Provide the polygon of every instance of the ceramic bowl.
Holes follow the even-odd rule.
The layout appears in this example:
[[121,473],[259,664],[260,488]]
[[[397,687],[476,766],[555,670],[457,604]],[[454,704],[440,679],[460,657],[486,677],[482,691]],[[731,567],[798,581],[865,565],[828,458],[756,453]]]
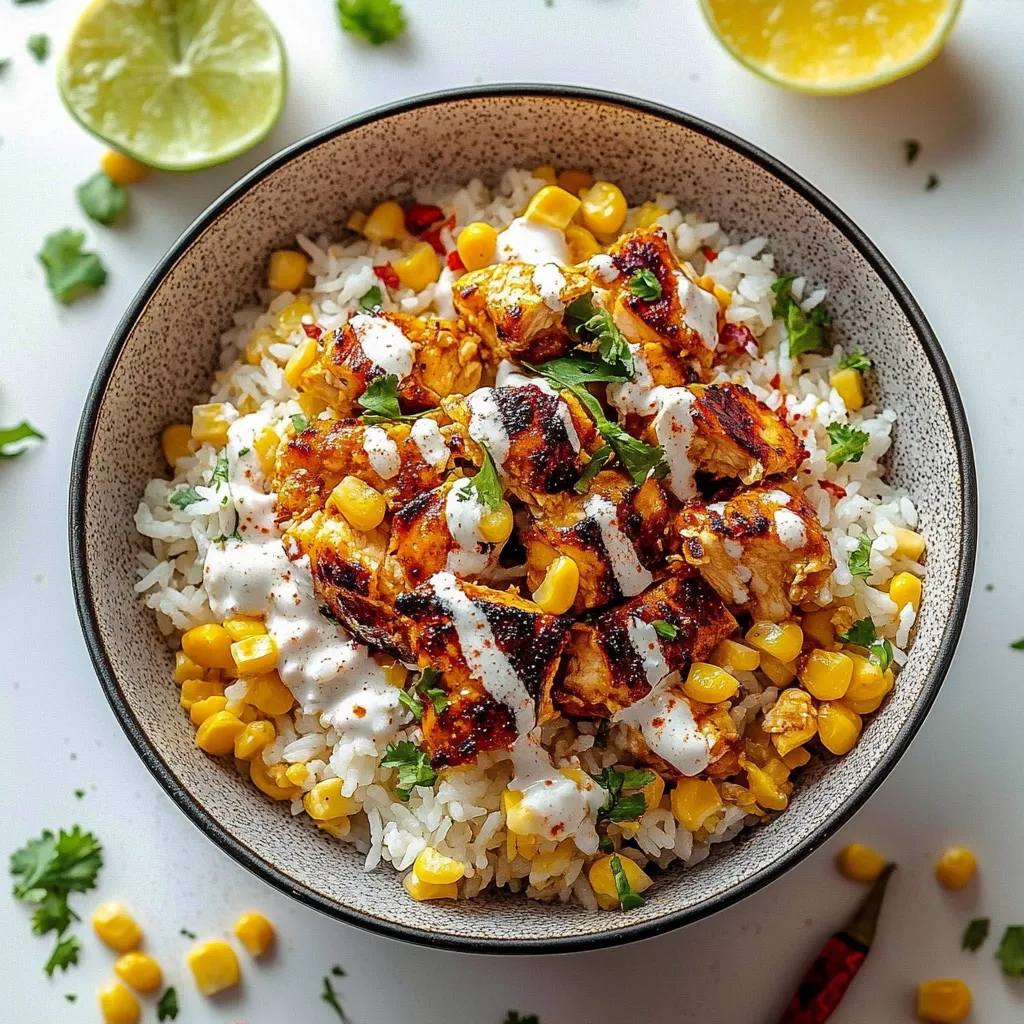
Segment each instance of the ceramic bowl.
[[[448,92],[397,103],[324,130],[267,161],[218,199],[181,237],[140,291],[108,346],[86,403],[73,466],[70,512],[72,570],[79,615],[102,687],[139,755],[187,816],[220,847],[271,884],[331,915],[394,937],[464,950],[521,952],[581,949],[644,937],[690,922],[737,901],[779,875],[824,842],[868,798],[903,753],[936,696],[961,631],[974,567],[977,491],[968,428],[948,364],[918,305],[880,252],[839,209],[797,174],[753,146],[690,116],[643,101],[575,89],[530,86]],[[767,236],[782,273],[792,268],[828,285],[833,340],[867,350],[876,365],[877,399],[900,413],[889,478],[915,496],[928,546],[928,582],[913,646],[892,698],[867,726],[855,750],[804,773],[787,812],[715,852],[697,867],[666,872],[644,907],[626,914],[597,913],[500,894],[454,904],[413,903],[388,867],[366,875],[360,856],[266,798],[225,764],[199,752],[170,680],[172,658],[151,617],[135,598],[134,511],[148,478],[166,473],[158,441],[163,425],[187,419],[191,405],[207,394],[220,334],[262,281],[268,252],[302,233],[340,230],[350,210],[372,206],[397,182],[455,185],[476,176],[494,182],[505,168],[541,164],[589,167],[621,185],[634,202],[668,192],[742,237]]]

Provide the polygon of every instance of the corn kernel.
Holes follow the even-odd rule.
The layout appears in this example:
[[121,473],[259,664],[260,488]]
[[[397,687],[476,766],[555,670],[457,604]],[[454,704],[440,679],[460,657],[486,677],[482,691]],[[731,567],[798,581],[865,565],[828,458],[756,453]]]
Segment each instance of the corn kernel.
[[107,901],[95,909],[91,916],[91,923],[97,935],[104,944],[118,953],[126,953],[138,946],[142,938],[142,930],[124,905],[116,901]]
[[977,861],[974,853],[965,847],[951,846],[944,850],[935,867],[935,874],[938,881],[944,888],[954,890],[962,888],[973,878],[977,870]]
[[612,854],[596,859],[589,869],[588,876],[590,883],[596,894],[612,899],[616,907],[620,904],[611,866],[612,859],[617,856],[630,887],[635,893],[641,893],[651,886],[652,881],[642,868],[628,857]]
[[881,698],[887,691],[887,684],[880,666],[870,659],[858,654],[851,652],[846,655],[854,665],[849,686],[844,695],[844,702],[863,702]]
[[361,531],[370,531],[379,526],[383,520],[386,512],[386,503],[382,494],[373,487],[356,477],[350,475],[345,477],[334,489],[328,499],[327,504],[329,510],[332,506],[340,511],[352,526]]
[[908,603],[912,606],[915,612],[919,609],[922,591],[921,579],[908,572],[902,572],[894,575],[889,588],[889,595],[900,612]]
[[374,660],[383,668],[386,681],[390,685],[400,689],[404,688],[404,686],[408,678],[409,670],[399,661],[387,658],[379,653]]
[[497,233],[492,226],[483,222],[472,222],[461,230],[456,241],[458,254],[467,270],[472,271],[488,266],[493,262],[496,253]]
[[343,815],[348,816],[357,813],[360,806],[354,799],[342,795],[342,779],[333,777],[316,784],[303,798],[303,805],[308,815],[317,820],[329,820]]
[[972,1005],[972,996],[969,987],[959,979],[946,978],[926,981],[918,984],[916,999],[916,1014],[920,1020],[940,1024],[961,1024],[970,1013]]
[[317,340],[311,337],[307,337],[300,342],[295,351],[291,356],[285,366],[284,375],[286,381],[292,388],[297,388],[305,371],[314,363],[317,355]]
[[173,424],[164,429],[161,435],[161,445],[164,456],[169,466],[174,467],[177,461],[193,454],[191,445],[192,433],[191,427],[187,424]]
[[887,862],[885,857],[876,851],[862,844],[854,843],[846,846],[839,852],[836,861],[837,868],[843,876],[853,881],[865,883],[873,883],[881,873]]
[[809,762],[811,755],[804,747],[796,747],[787,753],[782,755],[782,762],[792,771],[803,766]]
[[576,169],[568,169],[559,173],[555,182],[560,188],[574,196],[578,195],[582,190],[590,187],[594,182],[593,175],[584,170]]
[[793,666],[782,662],[766,652],[762,652],[760,659],[760,669],[771,681],[775,685],[781,689],[787,686],[796,678],[796,672]]
[[138,183],[148,176],[149,168],[135,159],[114,150],[108,150],[101,156],[100,163],[101,169],[114,184],[125,186]]
[[393,265],[402,287],[419,292],[438,279],[440,272],[440,264],[437,252],[428,242],[418,242],[405,256]]
[[301,392],[295,400],[304,414],[311,420],[318,418],[322,412],[328,408],[328,403],[322,398],[310,392]]
[[315,823],[318,829],[326,832],[336,838],[342,838],[348,835],[351,829],[350,820],[347,816],[342,816],[328,821],[316,821]]
[[610,235],[616,233],[623,225],[627,211],[627,203],[624,195],[619,187],[610,182],[599,181],[581,194],[581,210],[585,227],[596,235]]
[[199,726],[215,714],[224,711],[227,705],[227,699],[222,695],[213,695],[193,702],[189,710],[191,720],[194,725]]
[[227,942],[220,940],[211,940],[199,944],[188,952],[186,960],[191,970],[197,987],[202,995],[210,996],[238,984],[240,977],[240,970],[237,956],[233,949]]
[[224,627],[218,624],[211,623],[195,627],[184,633],[181,639],[182,650],[193,661],[207,668],[234,669],[234,662],[231,656],[231,639]]
[[648,228],[654,225],[657,220],[669,211],[652,202],[648,201],[644,203],[637,209],[634,220],[636,228]]
[[818,735],[824,746],[833,754],[840,755],[848,753],[856,743],[861,733],[862,723],[860,715],[839,703],[833,702],[825,702],[818,708]]
[[779,661],[786,663],[792,662],[800,653],[803,645],[803,630],[794,622],[778,623],[762,621],[754,624],[746,633],[746,640],[755,647],[771,655]]
[[813,649],[804,662],[799,674],[801,685],[819,700],[838,700],[845,695],[850,685],[854,666],[850,657],[842,653]]
[[566,613],[573,605],[577,596],[580,578],[579,569],[575,561],[567,556],[559,556],[549,565],[541,583],[532,595],[533,601],[546,613],[558,615]]
[[696,832],[713,815],[717,814],[723,807],[722,799],[717,789],[710,780],[693,778],[682,778],[676,785],[671,794],[671,807],[673,815],[679,823],[690,832]]
[[557,177],[556,172],[553,166],[547,165],[541,165],[532,169],[530,173],[532,177],[540,180],[549,185],[556,185]]
[[352,212],[346,220],[346,227],[353,232],[361,234],[364,230],[366,224],[368,220],[368,216],[365,212],[356,210]]
[[713,282],[710,290],[723,309],[727,309],[731,306],[733,299],[732,292],[717,283]]
[[456,882],[440,885],[432,884],[422,881],[416,876],[415,871],[410,871],[403,880],[402,884],[408,894],[417,901],[424,901],[436,899],[458,899],[458,888]]
[[763,765],[759,766],[763,768],[764,772],[780,787],[788,781],[789,777],[789,769],[781,758],[773,756],[767,759]]
[[486,511],[481,516],[479,524],[479,532],[484,541],[497,544],[506,541],[511,534],[514,523],[512,510],[508,502],[502,501],[501,505],[496,509]]
[[591,232],[582,226],[572,223],[565,228],[565,236],[570,255],[570,261],[577,264],[585,262],[602,251],[601,245]]
[[294,292],[301,288],[308,269],[309,261],[304,254],[291,250],[277,250],[271,253],[268,269],[267,280],[268,287],[273,290],[285,292]]
[[235,923],[233,930],[236,936],[250,955],[258,957],[267,952],[275,939],[275,931],[270,921],[262,914],[255,912],[247,912],[240,916]]
[[682,688],[684,693],[691,699],[710,704],[719,703],[732,697],[739,688],[739,681],[723,669],[713,664],[695,662],[691,665]]
[[142,992],[150,992],[158,990],[162,983],[162,971],[159,964],[156,960],[144,953],[136,951],[132,951],[121,956],[114,964],[114,971],[124,982],[136,990]]
[[195,737],[197,745],[205,752],[213,756],[222,756],[233,752],[235,738],[247,727],[240,719],[226,710],[220,710],[205,719],[199,727]]
[[278,343],[279,339],[276,334],[268,330],[260,330],[253,333],[246,345],[244,355],[246,362],[250,365],[259,366],[264,358],[274,359],[269,350],[270,346]]
[[224,403],[208,403],[194,406],[192,412],[191,437],[202,443],[208,443],[216,447],[223,447],[227,442],[230,423]]
[[114,981],[108,983],[98,990],[97,996],[104,1024],[135,1024],[139,1021],[141,1014],[141,1007],[136,997],[120,982]]
[[559,230],[564,231],[581,205],[579,198],[558,186],[545,186],[532,197],[524,214],[524,219],[534,223],[543,224]]
[[243,616],[236,616],[224,619],[223,626],[233,641],[237,642],[249,637],[267,634],[266,626],[263,618]]
[[249,722],[234,740],[234,756],[240,759],[249,760],[257,756],[276,739],[276,729],[273,723],[262,719]]
[[523,793],[517,790],[505,789],[502,793],[501,801],[506,820],[506,826],[509,832],[519,836],[529,836],[539,831],[543,826],[543,821],[528,809],[523,800]]
[[195,704],[216,696],[223,697],[225,687],[223,683],[215,680],[199,679],[189,679],[183,683],[179,694],[181,706],[186,710],[190,711]]
[[265,633],[246,637],[231,644],[231,655],[239,676],[260,676],[274,670],[278,661],[279,651],[277,642],[273,636]]
[[760,806],[770,810],[780,811],[785,809],[788,804],[788,798],[768,772],[749,761],[745,761],[744,766],[746,770],[748,786],[755,799]]
[[454,883],[460,880],[465,874],[465,867],[461,862],[441,854],[435,849],[431,847],[425,847],[418,855],[413,866],[413,870],[419,880],[425,883],[435,885],[444,885]]
[[296,763],[288,766],[284,774],[285,780],[290,784],[301,787],[307,780],[309,776],[309,771],[305,764],[300,763]]
[[267,427],[254,437],[253,447],[265,476],[271,476],[275,467],[276,452],[280,441],[278,434],[271,427]]
[[193,660],[183,651],[178,650],[175,654],[175,667],[173,675],[173,680],[180,685],[187,680],[202,678],[204,674],[204,668]]
[[864,397],[862,376],[859,370],[847,367],[833,372],[830,376],[830,383],[842,399],[848,411],[853,412],[860,410],[864,404]]
[[387,241],[400,240],[405,234],[405,219],[403,209],[396,201],[386,201],[376,206],[367,217],[362,229],[362,233],[367,239],[376,244],[382,244]]
[[906,558],[916,562],[920,560],[925,550],[925,538],[920,534],[912,530],[893,526],[889,531],[890,535],[897,541],[897,547],[895,553],[896,557]]
[[291,691],[285,686],[277,672],[274,671],[248,680],[248,686],[244,700],[265,714],[273,716],[283,715],[289,711],[295,702]]
[[284,801],[293,799],[301,793],[298,787],[280,784],[271,774],[268,767],[260,755],[249,761],[250,771],[250,780],[265,794],[276,800]]
[[657,772],[653,772],[654,776],[654,780],[643,787],[640,791],[644,795],[645,808],[649,810],[659,807],[663,798],[665,791],[665,779]]
[[754,671],[760,666],[760,655],[757,650],[730,639],[726,639],[719,642],[710,657],[711,663],[731,671]]
[[818,609],[804,614],[801,621],[801,627],[805,636],[822,648],[829,649],[835,642],[835,631],[831,620],[832,610],[828,608],[824,609]]
[[[301,330],[303,321],[307,317],[312,318],[313,310],[309,301],[304,298],[298,298],[277,313],[275,330],[278,338],[284,340],[289,339],[292,335]],[[303,332],[302,337],[306,337]]]

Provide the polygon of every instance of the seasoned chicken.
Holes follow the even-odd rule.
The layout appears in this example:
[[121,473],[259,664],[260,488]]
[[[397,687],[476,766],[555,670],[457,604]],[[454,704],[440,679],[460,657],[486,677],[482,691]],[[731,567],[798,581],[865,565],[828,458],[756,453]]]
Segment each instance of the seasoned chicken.
[[[468,763],[481,751],[507,748],[516,739],[516,714],[541,723],[555,716],[550,692],[570,633],[568,620],[540,612],[536,605],[513,594],[457,580],[444,572],[409,593],[398,595],[394,609],[410,621],[411,646],[420,667],[432,666],[442,673],[440,685],[453,702],[440,714],[428,703],[422,725],[427,748],[435,766]],[[489,692],[487,688],[509,687],[515,693]],[[512,707],[510,703],[518,695],[524,706]]]
[[528,585],[532,592],[540,585],[548,565],[561,554],[572,558],[579,568],[580,582],[572,612],[579,613],[640,592],[654,581],[650,570],[664,561],[669,530],[670,511],[665,494],[658,482],[652,479],[638,487],[621,472],[604,469],[596,475],[586,494],[566,497],[558,507],[546,510],[536,518],[523,537],[527,551]]
[[756,619],[779,621],[789,616],[793,606],[812,600],[828,579],[835,566],[830,548],[814,509],[796,485],[786,482],[775,484],[768,482],[749,488],[726,501],[708,504],[696,500],[680,510],[675,523],[682,540],[682,553],[688,563],[695,566],[727,603],[748,609]]
[[[717,644],[735,630],[736,622],[714,590],[692,569],[687,574],[671,577],[630,600],[595,617],[592,624],[576,623],[572,629],[567,670],[553,692],[556,705],[570,715],[606,718],[642,699],[668,673],[684,670],[691,661],[704,661]],[[668,623],[677,633],[670,639],[643,625],[657,621]]]
[[[608,251],[611,267],[604,263],[588,265],[588,272],[595,289],[595,302],[612,313],[615,323],[629,341],[635,343],[658,342],[674,353],[695,358],[705,370],[712,365],[722,319],[719,304],[715,296],[695,283],[690,268],[681,268],[671,250],[667,238],[661,229],[638,229],[617,241]],[[661,291],[660,297],[650,301],[635,294],[629,287],[634,275],[641,270],[648,270],[657,278]]]
[[322,337],[316,361],[301,375],[299,387],[320,397],[342,416],[358,415],[361,411],[356,402],[371,382],[388,374],[399,377],[399,397],[403,413],[435,408],[441,398],[450,394],[470,394],[479,384],[482,371],[479,338],[458,323],[397,313],[356,314],[347,323]]
[[679,357],[659,342],[646,342],[630,344],[634,367],[634,380],[624,384],[609,384],[607,388],[607,400],[616,411],[619,421],[629,433],[639,437],[646,425],[657,411],[658,388],[674,388],[700,382],[700,367],[691,360]]
[[590,290],[590,282],[580,269],[544,264],[538,266],[508,261],[465,274],[453,285],[453,301],[456,311],[483,340],[493,365],[503,358],[538,363],[564,354],[572,342],[563,318],[564,307]]

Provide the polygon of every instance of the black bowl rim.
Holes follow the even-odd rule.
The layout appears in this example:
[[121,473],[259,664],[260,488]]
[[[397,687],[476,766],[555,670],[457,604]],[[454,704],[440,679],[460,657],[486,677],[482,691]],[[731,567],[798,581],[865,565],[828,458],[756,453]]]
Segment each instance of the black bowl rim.
[[[488,954],[574,953],[654,937],[727,908],[776,879],[827,841],[865,802],[901,758],[931,708],[954,655],[967,610],[975,565],[977,537],[977,480],[968,423],[950,366],[926,317],[898,274],[866,234],[820,190],[778,159],[733,134],[692,115],[658,103],[623,94],[577,86],[515,83],[445,89],[385,104],[311,134],[264,161],[216,199],[177,239],[139,290],[111,338],[88,393],[74,449],[69,498],[70,558],[74,599],[89,654],[108,701],[132,745],[166,792],[198,829],[235,860],[275,888],[332,917],[386,936],[436,948]],[[935,660],[914,711],[886,753],[849,800],[804,841],[739,884],[695,906],[665,914],[662,918],[580,937],[496,940],[459,936],[396,924],[343,906],[298,883],[233,837],[181,784],[167,764],[148,743],[144,731],[120,693],[94,612],[84,547],[86,476],[92,448],[95,421],[109,380],[128,335],[166,274],[198,236],[245,192],[293,158],[329,140],[383,118],[453,101],[518,96],[539,96],[609,104],[664,119],[708,137],[761,166],[802,197],[831,222],[860,253],[891,292],[913,328],[936,375],[952,427],[962,485],[963,536],[954,601]]]

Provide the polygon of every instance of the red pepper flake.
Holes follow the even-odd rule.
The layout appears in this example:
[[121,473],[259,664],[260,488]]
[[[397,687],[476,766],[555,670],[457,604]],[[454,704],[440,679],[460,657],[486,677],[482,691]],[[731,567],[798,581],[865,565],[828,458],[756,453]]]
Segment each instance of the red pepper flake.
[[777,390],[781,390],[781,376],[777,373],[772,377],[770,381],[770,385],[773,389]]
[[446,261],[448,268],[454,272],[464,272],[466,268],[457,250],[453,250],[447,254]]
[[323,333],[323,329],[319,325],[302,323],[302,328],[307,336],[315,340],[319,340]]
[[828,480],[819,480],[818,485],[838,499],[844,498],[847,494],[846,489],[840,485]]
[[400,286],[399,276],[389,261],[382,265],[374,265],[372,269],[375,275],[390,289],[398,289]]
[[405,228],[412,234],[418,235],[437,222],[443,219],[444,215],[440,207],[433,205],[413,203],[404,210]]
[[718,345],[718,352],[725,356],[750,355],[756,357],[759,351],[757,341],[753,334],[746,326],[734,323],[726,323],[719,332]]
[[439,255],[445,256],[447,251],[440,237],[441,231],[447,228],[450,230],[455,226],[455,217],[452,215],[427,230],[423,231],[421,235],[422,239],[430,244]]
[[718,256],[717,252],[709,247],[701,247],[701,251],[707,261],[712,262],[716,260]]

